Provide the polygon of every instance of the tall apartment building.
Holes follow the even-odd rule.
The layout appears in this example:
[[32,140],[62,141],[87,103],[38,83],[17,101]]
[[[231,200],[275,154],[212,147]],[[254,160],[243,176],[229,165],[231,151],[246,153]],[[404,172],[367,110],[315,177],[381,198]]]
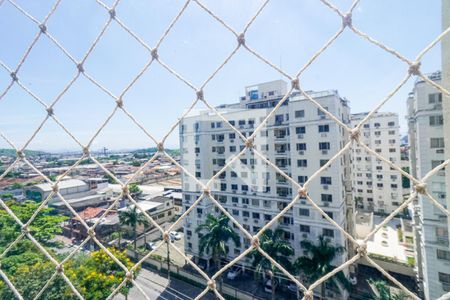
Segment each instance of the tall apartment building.
[[[351,156],[352,160],[352,170],[353,196],[358,210],[384,214],[388,214],[395,210],[403,202],[401,173],[375,157],[360,146],[357,145],[352,148]],[[398,114],[389,112],[381,112],[374,115],[361,127],[360,141],[385,158],[396,164],[400,164],[400,146],[399,123]],[[350,116],[352,128],[356,126],[366,117],[368,113],[357,113]]]
[[[348,133],[299,93],[293,93],[268,124],[255,138],[255,147],[282,170],[302,184],[348,142]],[[255,155],[248,151],[233,166],[220,175],[211,192],[239,223],[251,233],[255,233],[278,213],[297,195],[288,181]],[[219,171],[231,158],[244,148],[244,144],[237,134],[214,113],[205,111],[185,118],[180,126],[180,140],[183,166],[198,178],[206,181]],[[309,185],[309,193],[312,198],[336,222],[348,230],[352,230],[354,212],[351,199],[349,156],[349,152],[334,162]],[[219,110],[229,122],[248,137],[281,99],[287,90],[285,81],[280,80],[247,87],[245,96],[241,98],[239,104],[221,106]],[[291,210],[286,213],[276,225],[285,230],[285,239],[290,241],[295,251],[295,257],[303,255],[303,251],[300,247],[300,241],[306,238],[316,242],[318,235],[323,235],[339,245],[346,245],[345,237],[304,199],[300,199]],[[204,200],[186,219],[184,230],[186,251],[194,256],[197,261],[203,261],[208,256],[198,257],[199,236],[194,232],[197,225],[203,223],[207,214],[217,210],[210,200]],[[319,92],[310,92],[311,96],[343,122],[349,124],[349,107],[347,101],[339,96],[338,91],[330,90]],[[182,179],[183,183],[183,204],[187,210],[201,193],[200,187],[189,177],[184,175]],[[229,243],[229,259],[234,258],[250,245],[250,241],[242,236],[240,248]],[[335,261],[336,265],[345,261],[346,255],[344,254]],[[242,264],[251,263],[247,258]]]
[[[408,109],[409,138],[411,147],[410,158],[412,175],[422,177],[433,168],[440,164],[444,161],[444,140],[442,102],[442,94],[433,87],[422,80],[418,80],[409,96],[407,103]],[[416,215],[414,219],[417,232],[417,246],[418,268],[419,280],[423,280],[423,292],[426,299],[437,299],[446,292],[450,291],[450,259],[449,236],[446,215],[429,201],[426,197],[419,195],[415,209]],[[445,172],[442,170],[428,180],[427,185],[430,192],[442,205],[446,206],[446,195]],[[441,72],[436,72],[427,77],[439,84],[441,83]]]

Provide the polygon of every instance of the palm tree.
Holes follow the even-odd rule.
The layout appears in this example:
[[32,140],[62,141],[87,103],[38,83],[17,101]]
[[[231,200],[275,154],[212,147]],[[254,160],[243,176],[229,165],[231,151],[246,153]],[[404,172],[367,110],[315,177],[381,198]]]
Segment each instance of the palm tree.
[[[301,247],[307,252],[307,256],[298,257],[294,264],[294,269],[298,273],[304,275],[307,281],[311,284],[336,268],[330,263],[341,253],[345,252],[345,248],[341,246],[333,246],[330,241],[322,236],[319,236],[317,245],[308,240],[301,241]],[[343,272],[341,271],[334,275],[336,276],[331,277],[329,282],[332,287],[338,287],[338,284],[342,285],[345,289],[350,289],[350,283]],[[321,299],[325,299],[325,283],[321,283]]]
[[[227,251],[227,247],[226,245],[230,239],[234,242],[235,246],[240,247],[240,237],[229,224],[229,219],[226,215],[222,214],[218,217],[211,214],[208,214],[206,218],[205,223],[201,224],[197,227],[196,232],[197,233],[205,232],[205,234],[200,237],[199,248],[200,255],[204,252],[211,253],[214,262],[217,269],[221,268],[220,267],[220,257],[226,255]],[[221,283],[220,288],[221,290]]]
[[379,280],[369,279],[368,282],[373,290],[374,290],[375,296],[372,300],[404,300],[408,299],[408,298],[403,291],[397,294],[392,293],[390,288],[388,287],[386,282],[382,280]]
[[135,205],[131,206],[130,206],[125,210],[119,213],[119,220],[121,225],[130,226],[132,229],[133,234],[134,246],[135,258],[137,259],[138,258],[137,249],[137,226],[140,225],[148,226],[148,221],[143,214],[140,214],[137,210]]
[[[286,269],[291,269],[291,263],[289,257],[295,253],[289,241],[284,238],[285,232],[282,228],[278,228],[273,231],[268,229],[260,236],[260,248],[265,252],[273,259]],[[275,300],[275,273],[278,269],[268,259],[255,249],[251,254],[253,258],[253,265],[255,268],[255,274],[263,274],[264,280],[266,271],[271,278],[272,294],[272,299]]]

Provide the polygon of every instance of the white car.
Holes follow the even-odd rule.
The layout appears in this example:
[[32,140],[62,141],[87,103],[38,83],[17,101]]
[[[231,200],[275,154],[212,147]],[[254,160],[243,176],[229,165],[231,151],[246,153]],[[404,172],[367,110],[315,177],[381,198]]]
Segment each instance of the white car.
[[233,280],[237,277],[242,273],[242,268],[238,266],[234,266],[228,271],[227,276],[227,278],[231,280]]
[[154,242],[147,242],[146,245],[145,245],[148,250],[154,250],[154,249],[156,245]]
[[[271,279],[268,279],[265,284],[264,288],[265,292],[270,293],[272,293],[272,283]],[[275,287],[274,287],[276,290],[278,283],[276,279],[275,278],[274,284],[275,282]]]
[[170,238],[176,240],[180,240],[181,238],[181,234],[179,232],[175,231],[171,231],[169,234]]

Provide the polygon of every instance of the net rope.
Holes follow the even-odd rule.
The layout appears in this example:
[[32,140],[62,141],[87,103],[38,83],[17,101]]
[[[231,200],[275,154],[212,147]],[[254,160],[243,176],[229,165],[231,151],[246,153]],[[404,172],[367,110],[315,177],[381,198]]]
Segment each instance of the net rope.
[[[446,29],[429,44],[412,60],[407,58],[395,50],[358,29],[352,21],[352,15],[360,0],[355,0],[345,13],[327,0],[319,0],[342,20],[341,26],[329,39],[294,75],[290,75],[260,54],[246,42],[246,33],[270,1],[268,0],[262,3],[240,32],[235,30],[214,12],[199,0],[186,0],[181,8],[153,47],[149,45],[122,21],[115,11],[121,0],[117,0],[110,6],[99,0],[95,0],[109,17],[81,60],[77,60],[52,34],[47,28],[46,23],[59,8],[61,0],[56,1],[41,22],[12,0],[1,0],[0,7],[10,4],[25,17],[35,24],[37,32],[16,67],[7,66],[0,58],[0,66],[12,77],[4,90],[0,91],[0,102],[15,84],[46,109],[47,115],[20,149],[1,131],[0,135],[16,152],[17,158],[0,176],[1,181],[18,163],[25,163],[53,187],[49,196],[45,199],[27,222],[22,222],[7,205],[0,201],[0,206],[22,227],[22,232],[0,255],[0,259],[5,257],[8,253],[20,240],[27,238],[42,252],[55,267],[54,273],[34,298],[39,299],[57,275],[61,276],[78,298],[85,299],[64,272],[63,265],[77,253],[88,241],[92,241],[126,272],[125,278],[111,293],[107,299],[112,299],[127,282],[131,282],[142,294],[146,299],[150,299],[133,275],[142,263],[166,243],[181,256],[207,281],[205,289],[195,298],[199,299],[211,291],[220,299],[224,299],[216,285],[217,278],[241,259],[254,250],[258,251],[288,278],[293,281],[304,294],[304,299],[312,299],[314,289],[334,275],[364,257],[370,265],[377,269],[388,279],[409,296],[415,299],[420,299],[381,267],[367,255],[367,241],[381,228],[405,208],[420,194],[427,198],[449,218],[450,212],[431,195],[427,187],[427,180],[450,164],[450,160],[445,161],[421,178],[415,178],[359,140],[361,126],[374,116],[377,111],[399,91],[411,77],[417,76],[450,98],[450,92],[423,74],[420,69],[422,58],[427,53],[450,32],[450,28]],[[300,80],[305,70],[340,37],[345,30],[349,31],[400,60],[406,68],[405,76],[392,91],[375,106],[356,127],[351,128],[330,112],[303,90]],[[308,186],[316,178],[332,163],[353,146],[358,144],[370,154],[399,172],[413,183],[414,188],[409,198],[390,214],[362,240],[357,240],[323,211],[308,194]],[[349,134],[349,141],[330,160],[313,174],[302,186],[253,147],[257,135],[294,91],[297,91]],[[305,197],[309,204],[352,243],[357,254],[312,284],[307,286],[267,254],[259,245],[259,239],[265,231],[281,218],[301,197]],[[257,127],[249,137],[244,136],[239,130],[226,119],[222,113],[209,103],[203,90],[238,51],[246,51],[290,81],[290,89]],[[287,180],[296,188],[297,192],[288,205],[275,216],[254,235],[250,234],[215,198],[211,192],[212,183],[229,167],[247,152],[253,153]],[[164,150],[165,141],[174,130],[200,101],[228,125],[240,138],[245,146],[238,154],[230,158],[222,168],[205,184],[199,180]],[[236,38],[236,45],[220,64],[198,87],[163,61],[164,54],[160,55],[159,48],[190,5],[196,5],[214,21],[220,24]],[[201,201],[211,201],[240,231],[252,243],[249,247],[210,277],[179,248],[169,241],[169,232],[178,226]],[[202,189],[201,194],[192,204],[168,229],[164,230],[140,205],[128,191],[128,186],[141,172],[158,158],[166,158],[181,169],[184,174],[194,180]],[[153,64],[159,64],[177,79],[192,90],[192,102],[159,142],[127,109],[124,97],[139,79],[150,69]],[[122,197],[126,197],[162,235],[163,239],[130,269],[125,266],[95,237],[95,229],[103,218],[114,208]],[[158,151],[146,162],[127,181],[122,182],[89,152],[93,142],[120,109],[157,147]],[[148,52],[148,60],[119,95],[113,93],[90,74],[83,66],[113,22],[122,28]],[[122,189],[120,193],[92,226],[87,224],[60,193],[58,186],[62,179],[85,159],[90,159],[108,175],[121,185]],[[115,106],[85,146],[76,137],[55,114],[53,108],[81,76],[91,82],[115,102]],[[53,197],[58,197],[88,232],[88,237],[63,260],[59,263],[33,236],[29,230],[29,226],[38,214]],[[75,73],[49,105],[20,80],[20,71],[38,41],[47,37],[73,64]],[[82,150],[83,154],[64,174],[54,181],[37,169],[26,157],[25,150],[49,119],[53,119],[56,123]],[[19,300],[24,298],[0,267],[0,276]],[[440,298],[450,297],[450,292]]]

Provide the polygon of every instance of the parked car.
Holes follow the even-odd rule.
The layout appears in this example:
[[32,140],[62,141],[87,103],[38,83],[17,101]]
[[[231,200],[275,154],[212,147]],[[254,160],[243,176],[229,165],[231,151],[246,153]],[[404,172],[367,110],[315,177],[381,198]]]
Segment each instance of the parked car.
[[171,231],[169,234],[169,236],[172,238],[170,239],[179,240],[181,239],[181,234],[179,232],[175,231]]
[[150,250],[154,250],[156,245],[154,242],[147,242],[145,246],[146,246],[146,249]]
[[227,274],[227,278],[231,280],[233,280],[241,274],[242,274],[242,268],[239,266],[232,266],[228,272]]
[[[264,288],[265,292],[270,293],[272,293],[272,280],[270,279],[268,279],[265,284]],[[276,289],[278,285],[278,281],[275,279],[274,283],[275,283],[274,289]]]

